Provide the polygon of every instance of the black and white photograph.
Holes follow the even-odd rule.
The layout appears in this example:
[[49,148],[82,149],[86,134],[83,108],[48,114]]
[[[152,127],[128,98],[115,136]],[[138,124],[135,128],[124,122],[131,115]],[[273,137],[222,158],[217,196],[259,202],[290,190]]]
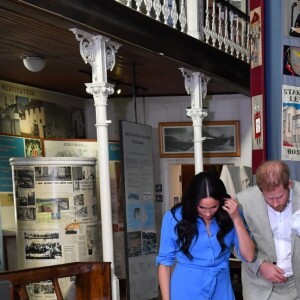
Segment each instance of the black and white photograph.
[[156,237],[156,233],[154,232],[142,232],[143,253],[144,254],[155,254],[157,249]]
[[141,233],[140,231],[136,231],[134,232],[129,232],[128,235],[128,257],[133,257],[142,255],[142,248]]
[[76,207],[75,210],[75,216],[78,218],[84,218],[88,216],[88,211],[87,206],[82,206],[84,207]]
[[41,282],[37,284],[36,282],[34,285],[34,294],[54,294],[54,289],[53,285],[51,281],[44,281],[46,282]]
[[[203,122],[202,131],[202,137],[205,138],[203,142],[203,157],[227,157],[240,156],[240,152],[239,121],[233,120],[235,121],[209,121]],[[160,157],[194,157],[194,136],[193,127],[191,122],[166,122],[164,123],[159,123],[160,141]]]
[[19,189],[18,190],[18,197],[16,198],[17,200],[17,206],[28,206],[35,205],[35,193],[34,189],[27,189],[21,188]]
[[71,167],[67,166],[55,166],[51,167],[47,166],[42,166],[44,167],[35,167],[35,180],[38,181],[71,181]]
[[73,180],[73,191],[80,191],[80,181],[79,180],[75,180],[74,182]]
[[23,169],[21,170],[16,170],[15,175],[16,185],[20,188],[33,188],[34,186],[34,173],[33,169]]
[[74,205],[77,206],[83,206],[84,204],[84,194],[77,194],[79,195],[75,195],[74,198]]
[[93,166],[82,166],[82,179],[85,180],[94,179],[96,178],[95,173],[95,167]]
[[36,208],[34,207],[30,207],[18,206],[17,209],[17,219],[23,221],[35,221],[36,219]]
[[73,180],[82,180],[83,178],[83,174],[82,167],[72,167],[72,174]]
[[28,233],[24,232],[25,246],[25,251],[26,259],[57,259],[62,257],[62,248],[59,242],[59,233],[56,232],[52,233],[38,234],[40,233]]

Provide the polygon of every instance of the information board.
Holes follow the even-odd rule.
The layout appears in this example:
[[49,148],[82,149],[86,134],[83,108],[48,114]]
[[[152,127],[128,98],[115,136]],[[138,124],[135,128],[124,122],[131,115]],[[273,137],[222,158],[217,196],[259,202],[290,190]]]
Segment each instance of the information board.
[[125,217],[125,243],[127,282],[127,299],[134,300],[139,300],[152,299],[158,296],[157,272],[156,267],[155,260],[157,249],[155,223],[153,164],[152,149],[152,127],[145,125],[124,121],[120,121],[121,142],[124,184],[124,195],[125,203],[124,207]]

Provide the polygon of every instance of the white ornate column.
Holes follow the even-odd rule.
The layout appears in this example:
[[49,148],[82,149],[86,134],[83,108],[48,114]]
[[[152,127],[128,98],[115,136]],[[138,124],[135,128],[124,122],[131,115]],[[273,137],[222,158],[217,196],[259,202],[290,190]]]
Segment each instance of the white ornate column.
[[202,121],[207,115],[207,109],[202,108],[202,100],[206,97],[207,91],[207,86],[209,78],[198,72],[191,71],[183,68],[180,68],[185,80],[185,86],[187,93],[191,95],[191,107],[187,109],[187,116],[192,118],[193,123],[194,135],[194,148],[195,170],[195,174],[203,171],[203,147],[202,143],[206,138],[202,136]]
[[114,260],[114,252],[112,222],[111,194],[110,185],[109,162],[108,139],[108,132],[107,125],[112,122],[107,119],[107,99],[114,91],[114,85],[107,83],[107,69],[112,70],[115,64],[115,54],[120,45],[111,41],[106,37],[99,35],[93,35],[75,28],[70,30],[75,34],[76,38],[80,43],[80,53],[85,63],[89,63],[92,68],[92,83],[86,83],[87,89],[85,90],[93,96],[96,112],[96,120],[98,151],[98,165],[100,188],[100,198],[102,234],[103,248],[103,260],[107,262],[111,262],[112,284],[112,299],[116,300],[120,299],[119,287],[119,283],[118,279],[115,275]]
[[203,17],[200,13],[200,6],[204,7],[203,6],[203,1],[200,1],[200,4],[198,0],[189,0],[187,1],[186,2],[187,24],[187,34],[197,39],[201,39],[200,27],[203,21]]

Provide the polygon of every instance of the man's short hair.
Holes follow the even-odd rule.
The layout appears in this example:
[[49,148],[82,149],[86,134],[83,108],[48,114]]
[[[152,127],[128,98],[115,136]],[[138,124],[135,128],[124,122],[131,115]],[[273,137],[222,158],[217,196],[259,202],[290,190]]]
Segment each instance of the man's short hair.
[[286,189],[288,187],[290,179],[290,173],[288,165],[284,162],[280,160],[272,160],[264,162],[262,165],[261,164],[258,168],[256,172],[256,183],[260,190],[263,191],[270,191],[281,185]]

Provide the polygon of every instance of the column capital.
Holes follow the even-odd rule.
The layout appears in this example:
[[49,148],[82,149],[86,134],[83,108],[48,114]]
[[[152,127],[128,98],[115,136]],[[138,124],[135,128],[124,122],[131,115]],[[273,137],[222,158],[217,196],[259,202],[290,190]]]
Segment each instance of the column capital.
[[200,109],[192,108],[188,108],[186,109],[187,113],[187,116],[191,118],[193,122],[193,126],[202,126],[202,121],[206,116],[207,118],[208,112],[207,114],[207,109],[199,108]]
[[114,90],[114,85],[109,83],[86,83],[86,92],[94,96],[93,97],[95,102],[95,106],[98,105],[107,105],[107,97],[112,94],[113,94]]

